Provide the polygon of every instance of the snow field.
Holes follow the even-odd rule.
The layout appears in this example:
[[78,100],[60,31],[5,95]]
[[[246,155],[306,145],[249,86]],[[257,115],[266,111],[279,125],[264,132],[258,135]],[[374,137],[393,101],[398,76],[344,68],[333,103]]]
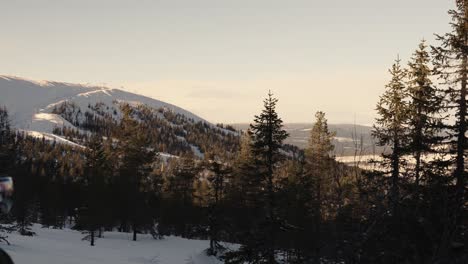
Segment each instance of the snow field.
[[155,240],[149,235],[139,235],[138,241],[131,241],[131,234],[114,232],[105,232],[103,238],[96,240],[96,246],[92,247],[89,245],[89,241],[82,241],[84,235],[77,231],[66,229],[61,230],[55,229],[41,228],[36,224],[33,229],[38,234],[33,237],[27,237],[21,236],[15,233],[9,234],[8,240],[12,245],[0,244],[3,249],[8,252],[16,264],[97,264],[218,264],[222,263],[215,258],[206,256],[203,251],[209,247],[209,241],[199,240],[191,240],[175,237],[169,237],[159,240]]

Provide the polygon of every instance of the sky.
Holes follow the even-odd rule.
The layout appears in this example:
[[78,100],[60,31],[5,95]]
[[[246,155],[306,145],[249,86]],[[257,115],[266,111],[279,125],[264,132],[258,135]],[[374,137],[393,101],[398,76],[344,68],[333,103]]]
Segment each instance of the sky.
[[405,64],[422,38],[435,45],[434,34],[449,31],[447,10],[454,6],[454,0],[239,0],[76,0],[0,0],[0,75],[10,75],[39,80],[48,80],[109,86],[135,92],[180,106],[212,122],[229,123],[249,122],[261,111],[263,99],[270,89],[279,100],[278,111],[284,122],[313,122],[315,111],[325,111],[330,123],[372,124],[375,117],[375,105],[389,78],[387,70],[398,54]]

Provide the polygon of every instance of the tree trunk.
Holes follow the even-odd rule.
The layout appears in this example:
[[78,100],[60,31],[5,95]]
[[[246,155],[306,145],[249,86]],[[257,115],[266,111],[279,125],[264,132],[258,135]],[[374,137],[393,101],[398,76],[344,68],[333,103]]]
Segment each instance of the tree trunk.
[[215,256],[217,255],[215,241],[212,239],[210,239],[210,253],[211,255]]
[[420,104],[417,109],[417,122],[415,130],[416,129],[415,134],[416,132],[416,137],[414,141],[415,149],[416,153],[415,154],[415,160],[416,164],[415,165],[415,183],[417,187],[419,187],[420,181],[421,160],[421,156],[423,147],[422,136],[423,135],[422,130],[422,126],[423,126],[421,118],[422,112]]
[[392,182],[391,191],[391,202],[393,210],[392,215],[393,213],[394,216],[397,211],[398,204],[399,200],[399,184],[400,162],[400,146],[398,137],[398,133],[395,132],[394,139],[393,151],[392,156],[392,171],[391,178]]
[[416,187],[419,187],[420,183],[420,179],[421,161],[421,151],[418,150],[415,156],[415,162],[416,160],[415,169],[415,181]]
[[276,223],[276,219],[274,210],[275,204],[274,198],[273,177],[273,168],[274,164],[273,157],[273,131],[271,121],[268,123],[269,129],[269,137],[267,158],[268,168],[268,187],[267,185],[268,191],[268,216],[270,223],[269,231],[267,235],[269,242],[270,246],[268,249],[268,263],[272,263],[272,264],[276,263],[275,257],[276,235],[276,228],[275,230]]
[[[459,129],[457,137],[457,146],[456,167],[454,175],[456,179],[457,201],[457,205],[459,209],[463,206],[464,202],[465,176],[465,158],[464,158],[466,146],[466,117],[467,113],[466,104],[466,98],[467,94],[466,90],[468,74],[468,59],[466,53],[463,58],[462,67],[461,88],[460,92],[459,113]],[[465,8],[465,17],[468,17],[468,8]],[[467,22],[465,22],[465,30],[468,30]],[[468,42],[465,36],[465,45]]]
[[93,229],[90,233],[92,234],[90,234],[91,238],[90,241],[91,239],[91,246],[95,246],[95,232]]

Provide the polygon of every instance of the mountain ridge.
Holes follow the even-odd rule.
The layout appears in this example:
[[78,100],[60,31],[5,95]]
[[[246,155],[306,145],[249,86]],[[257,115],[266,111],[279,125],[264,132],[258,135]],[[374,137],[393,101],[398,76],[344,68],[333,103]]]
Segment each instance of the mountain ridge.
[[101,100],[109,101],[109,99],[126,101],[130,103],[135,102],[146,104],[153,107],[164,107],[188,117],[198,121],[209,122],[202,118],[178,106],[145,96],[125,91],[120,89],[64,82],[46,81],[37,81],[15,76],[0,75],[0,105],[4,105],[9,111],[14,123],[13,124],[16,128],[30,130],[40,132],[52,132],[51,127],[45,128],[33,126],[35,122],[45,120],[40,116],[35,120],[33,115],[40,114],[49,113],[53,106],[68,101],[84,101],[89,102]]
[[129,105],[133,110],[133,118],[145,123],[149,133],[152,133],[154,145],[160,147],[159,152],[172,155],[181,155],[189,152],[201,158],[205,152],[225,144],[235,149],[236,133],[215,125],[189,111],[172,104],[152,98],[118,89],[105,87],[49,81],[35,81],[18,77],[0,75],[0,106],[5,106],[9,112],[12,126],[16,129],[34,137],[75,146],[82,146],[86,137],[94,133],[103,136],[115,135],[118,131],[118,125],[122,116],[122,106]]

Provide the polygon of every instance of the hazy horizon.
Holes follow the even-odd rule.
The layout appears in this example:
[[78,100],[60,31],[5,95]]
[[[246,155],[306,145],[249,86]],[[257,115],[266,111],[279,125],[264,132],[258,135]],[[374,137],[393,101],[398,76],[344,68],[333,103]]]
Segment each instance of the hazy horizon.
[[430,44],[435,44],[433,33],[447,32],[449,19],[446,11],[454,6],[452,1],[426,0],[402,1],[375,1],[370,0],[348,1],[268,1],[264,0],[225,2],[208,0],[196,1],[132,1],[40,1],[3,1],[0,13],[0,27],[3,37],[0,43],[0,74],[17,76],[30,79],[85,83],[120,88],[155,98],[184,108],[214,123],[249,123],[262,107],[262,101],[270,88],[279,99],[278,111],[285,123],[312,123],[317,110],[325,111],[330,123],[346,123],[373,124],[375,105],[388,79],[387,71],[398,53],[405,62],[423,37]]

